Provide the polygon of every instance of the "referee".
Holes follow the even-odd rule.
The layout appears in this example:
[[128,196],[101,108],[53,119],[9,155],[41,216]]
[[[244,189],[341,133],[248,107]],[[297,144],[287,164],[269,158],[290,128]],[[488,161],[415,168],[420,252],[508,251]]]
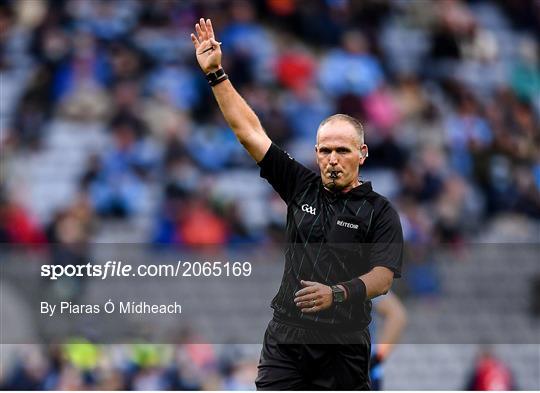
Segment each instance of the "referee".
[[266,330],[256,383],[258,390],[369,390],[370,337],[368,327],[371,320],[371,299],[389,291],[394,277],[400,277],[402,258],[403,237],[398,215],[387,200],[372,190],[371,183],[359,181],[359,168],[368,156],[368,147],[364,142],[362,125],[355,119],[339,113],[322,121],[317,132],[316,153],[320,174],[316,174],[293,159],[269,139],[255,114],[233,87],[221,65],[220,43],[216,41],[210,20],[201,19],[195,26],[196,34],[191,35],[198,62],[206,77],[224,117],[240,142],[261,168],[261,177],[266,178],[288,206],[286,235],[288,244],[284,272],[280,288],[272,303],[274,315]]

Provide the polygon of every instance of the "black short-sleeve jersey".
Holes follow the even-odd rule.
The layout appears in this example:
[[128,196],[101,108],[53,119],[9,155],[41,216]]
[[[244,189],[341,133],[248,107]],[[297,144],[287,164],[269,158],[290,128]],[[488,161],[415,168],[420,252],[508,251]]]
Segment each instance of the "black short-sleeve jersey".
[[326,310],[315,314],[302,314],[294,303],[294,293],[302,288],[300,280],[316,281],[331,286],[368,273],[374,266],[383,266],[392,270],[396,278],[401,276],[403,237],[399,216],[387,199],[373,191],[370,182],[365,182],[346,193],[328,191],[322,184],[320,176],[296,161],[273,143],[259,164],[261,170],[260,175],[268,181],[287,204],[286,248],[284,273],[279,291],[272,301],[272,308],[277,319],[297,325],[351,329],[362,329],[370,323],[371,302],[367,301],[362,304],[347,303],[337,304]]

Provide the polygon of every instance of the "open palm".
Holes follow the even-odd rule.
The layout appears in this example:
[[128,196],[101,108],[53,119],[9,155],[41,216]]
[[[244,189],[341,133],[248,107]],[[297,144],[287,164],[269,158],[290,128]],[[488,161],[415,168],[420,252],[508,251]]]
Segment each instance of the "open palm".
[[221,57],[222,53],[220,47],[221,43],[216,41],[211,21],[209,18],[205,21],[202,17],[199,22],[195,26],[197,37],[192,32],[191,38],[195,48],[197,60],[203,72],[208,73],[217,71],[221,65]]

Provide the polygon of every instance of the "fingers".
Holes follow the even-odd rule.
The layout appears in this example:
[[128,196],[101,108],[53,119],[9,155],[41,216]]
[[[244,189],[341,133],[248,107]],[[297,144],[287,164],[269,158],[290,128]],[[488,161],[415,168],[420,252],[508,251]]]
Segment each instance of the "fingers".
[[295,293],[295,296],[301,296],[307,294],[316,292],[318,289],[317,287],[320,283],[302,280],[299,282],[305,287]]
[[295,293],[294,303],[299,308],[302,313],[315,313],[327,309],[332,304],[331,297],[331,290],[325,285],[316,282],[301,280],[301,285],[305,286]]
[[304,313],[315,313],[322,310],[317,306],[314,307],[306,308],[301,309],[301,312]]
[[199,24],[202,32],[203,32],[203,39],[206,40],[209,38],[208,35],[207,27],[204,18],[200,18]]
[[301,309],[314,307],[317,306],[321,305],[323,303],[319,300],[318,300],[312,299],[314,300],[303,301],[296,303],[297,307],[301,308]]
[[300,305],[297,306],[300,308],[301,313],[312,313],[317,312],[322,310],[322,307],[320,307],[323,303],[313,300],[314,301],[304,302]]
[[300,292],[308,290],[313,290],[313,287],[309,287],[297,292],[297,297],[293,300],[302,313],[312,313],[320,311],[324,309],[324,300],[321,294],[316,290],[306,294],[302,295],[298,295]]
[[307,287],[300,290],[295,293],[295,296],[298,297],[308,294],[314,293],[317,292],[317,288],[313,286],[309,286],[311,287]]
[[199,49],[197,48],[201,45],[200,44],[198,40],[194,34],[192,32],[191,37],[191,39],[194,45],[195,49]]
[[316,300],[320,298],[320,295],[315,293],[314,294],[310,294],[302,296],[299,296],[295,297],[294,302],[297,303],[301,302],[312,301]]
[[313,297],[311,298],[302,299],[296,300],[295,298],[295,301],[298,307],[302,308],[303,307],[312,307],[320,304],[321,302],[322,301],[318,298]]
[[317,282],[313,282],[304,280],[301,280],[300,283],[305,286],[310,287],[308,286],[313,286],[318,284]]
[[300,302],[296,303],[296,306],[301,309],[305,308],[309,308],[315,306],[316,304],[312,301],[306,301],[304,302]]
[[214,32],[211,20],[209,19],[200,18],[199,22],[195,24],[196,35],[192,34],[191,37],[193,43],[196,49],[205,41],[210,41],[212,47],[215,48],[221,44],[221,42],[216,42]]
[[204,31],[203,31],[201,26],[200,23],[196,23],[195,27],[197,35],[199,42],[206,40]]
[[208,35],[207,27],[204,18],[200,18],[199,24],[202,32],[203,32],[203,39],[206,40],[209,38]]
[[199,42],[202,41],[210,39],[215,39],[215,36],[211,20],[209,19],[200,18],[199,22],[195,24],[195,27],[197,35]]
[[210,19],[207,19],[206,22],[206,28],[208,36],[208,38],[212,40],[215,38],[212,24]]

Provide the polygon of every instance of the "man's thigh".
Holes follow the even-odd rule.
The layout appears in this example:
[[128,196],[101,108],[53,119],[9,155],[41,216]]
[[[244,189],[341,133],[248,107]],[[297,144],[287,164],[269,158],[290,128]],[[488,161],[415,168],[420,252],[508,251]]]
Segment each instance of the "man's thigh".
[[369,347],[367,350],[359,345],[352,345],[345,347],[341,345],[297,345],[283,344],[275,347],[267,344],[263,346],[256,385],[258,390],[371,390],[368,373],[368,361]]
[[258,390],[304,390],[308,389],[305,383],[300,366],[301,360],[301,345],[291,344],[280,344],[272,332],[272,326],[273,322],[271,322],[268,327],[265,335],[258,368],[258,374],[255,383]]
[[309,346],[305,349],[309,353],[310,365],[310,378],[307,380],[309,384],[320,389],[341,390],[371,390],[369,378],[369,359],[370,349],[369,345],[361,344],[355,344],[343,345],[333,344],[335,345]]
[[370,338],[368,331],[355,333],[354,344],[305,345],[299,344],[280,344],[284,342],[299,342],[300,338],[310,334],[302,329],[291,327],[271,321],[265,334],[256,384],[258,390],[318,390],[322,389],[343,390],[370,390],[369,377]]

